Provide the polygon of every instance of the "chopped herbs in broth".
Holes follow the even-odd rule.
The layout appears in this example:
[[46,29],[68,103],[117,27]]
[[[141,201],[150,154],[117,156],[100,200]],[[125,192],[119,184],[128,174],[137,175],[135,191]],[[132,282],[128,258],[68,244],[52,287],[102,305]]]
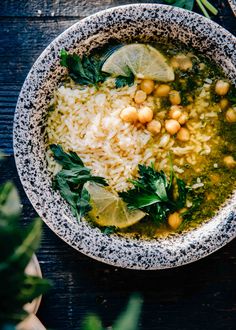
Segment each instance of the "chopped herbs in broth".
[[93,225],[98,226],[106,236],[114,234],[136,237],[153,238],[193,228],[213,217],[230,196],[235,187],[236,177],[236,89],[216,64],[205,56],[181,45],[167,44],[137,44],[115,45],[83,57],[61,50],[61,65],[67,68],[67,72],[50,103],[47,126],[48,166],[53,175],[53,186],[69,204],[72,212],[80,220],[83,216]]

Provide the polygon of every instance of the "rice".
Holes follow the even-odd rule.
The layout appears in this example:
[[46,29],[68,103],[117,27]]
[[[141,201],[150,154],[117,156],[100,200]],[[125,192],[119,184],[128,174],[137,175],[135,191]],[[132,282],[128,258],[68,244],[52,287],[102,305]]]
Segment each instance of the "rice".
[[[135,106],[133,99],[137,86],[137,81],[131,87],[115,88],[113,79],[109,78],[98,90],[94,87],[81,87],[73,84],[59,87],[55,92],[51,104],[54,104],[55,109],[49,113],[46,130],[47,136],[47,145],[54,144],[60,144],[65,151],[75,151],[81,158],[87,167],[91,168],[94,174],[105,177],[111,187],[118,191],[127,189],[131,185],[126,179],[137,176],[137,168],[140,163],[149,165],[153,162],[157,170],[169,169],[169,153],[171,152],[175,155],[174,162],[174,168],[179,174],[184,172],[183,166],[187,163],[192,165],[199,169],[201,165],[198,160],[200,155],[209,155],[213,147],[217,144],[216,127],[213,120],[218,119],[219,108],[216,106],[209,108],[209,84],[205,84],[189,112],[189,119],[186,125],[190,132],[190,140],[181,144],[174,136],[167,134],[163,128],[160,134],[153,136],[142,124],[124,123],[120,118],[120,113],[126,106]],[[155,99],[151,96],[143,103],[153,109],[157,119],[161,121],[163,127],[167,114],[167,110],[161,108],[160,99]],[[49,151],[47,158],[49,165],[49,170],[55,174],[61,168],[53,162]],[[195,187],[200,187],[198,182]]]

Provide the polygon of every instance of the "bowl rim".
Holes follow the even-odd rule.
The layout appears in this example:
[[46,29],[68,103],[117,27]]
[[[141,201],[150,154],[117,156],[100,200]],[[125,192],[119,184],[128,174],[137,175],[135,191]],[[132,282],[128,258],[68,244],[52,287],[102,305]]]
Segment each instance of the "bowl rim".
[[[177,15],[186,13],[196,20],[209,25],[225,35],[230,37],[236,45],[236,38],[229,32],[218,24],[198,14],[179,8],[166,5],[165,4],[131,4],[114,7],[100,11],[77,22],[68,28],[53,40],[45,49],[36,60],[28,74],[23,85],[18,98],[14,119],[13,140],[14,153],[15,161],[19,177],[26,193],[31,203],[40,216],[53,232],[71,246],[82,253],[96,260],[118,267],[143,270],[150,269],[154,270],[159,269],[163,269],[176,267],[190,263],[212,254],[236,237],[236,223],[234,226],[235,214],[230,207],[226,208],[225,212],[230,218],[224,219],[227,230],[220,236],[215,237],[215,241],[212,245],[211,238],[212,230],[209,235],[205,235],[200,243],[208,242],[208,249],[196,253],[197,245],[189,243],[189,238],[185,241],[190,249],[191,253],[191,258],[182,257],[178,255],[174,260],[158,260],[149,266],[145,263],[131,262],[127,264],[124,256],[118,261],[108,257],[94,254],[94,251],[88,251],[82,247],[75,244],[73,239],[63,236],[47,218],[43,213],[42,204],[38,207],[36,202],[32,197],[32,187],[26,184],[24,178],[24,173],[20,157],[16,155],[21,151],[17,144],[17,133],[20,129],[17,125],[17,116],[22,110],[20,99],[24,98],[24,91],[32,76],[43,58],[53,49],[53,45],[62,40],[70,33],[77,30],[80,25],[89,24],[90,21],[121,10],[123,12],[133,9],[139,9],[143,10],[148,8],[148,10],[155,9],[161,10],[164,9]],[[157,242],[140,240],[138,243],[140,249],[148,250],[155,245],[156,246]],[[122,242],[123,238],[117,237],[108,238],[102,235],[105,244],[113,243],[118,245]],[[175,234],[175,240],[168,236],[169,244],[164,248],[168,249],[169,257],[172,258],[173,249],[170,244],[177,239]],[[187,249],[184,245],[182,246],[180,241],[176,248],[183,249],[186,254]],[[196,230],[192,230],[187,234],[191,236],[199,230],[199,226]],[[223,230],[223,219],[222,217],[218,230]],[[205,228],[209,227],[209,222],[203,224]],[[137,248],[137,241],[129,238],[129,241],[135,242]],[[121,247],[127,249],[126,244]],[[181,234],[182,238],[185,235]]]
[[232,0],[228,0],[230,6],[233,12],[234,16],[236,16],[236,1]]

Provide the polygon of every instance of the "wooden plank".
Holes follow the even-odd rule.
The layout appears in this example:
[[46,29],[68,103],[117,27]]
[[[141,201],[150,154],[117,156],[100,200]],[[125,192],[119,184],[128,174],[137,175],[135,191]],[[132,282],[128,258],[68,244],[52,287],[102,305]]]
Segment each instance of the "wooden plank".
[[[9,0],[4,0],[0,2],[0,16],[11,17],[62,17],[60,16],[68,17],[76,17],[81,19],[98,11],[106,9],[112,7],[127,4],[137,3],[137,1],[133,0],[129,1],[123,0],[62,0],[40,1],[33,1],[23,0],[19,1]],[[232,15],[231,9],[227,1],[217,0],[211,0],[211,3],[216,6],[219,10],[219,14],[225,16]],[[165,3],[165,1],[159,0],[138,0],[139,3]],[[199,11],[198,6],[193,7],[197,11]]]
[[[78,0],[64,0],[42,1],[29,1],[25,0],[17,2],[13,0],[8,0],[0,2],[0,10],[1,16],[8,16],[39,17],[41,16],[46,17],[53,17],[62,16],[77,17],[82,18],[95,13],[98,11],[106,9],[112,7],[129,3],[137,3],[137,1],[133,0],[129,1],[119,0]],[[145,1],[141,0],[139,3],[143,3],[147,2],[152,3],[160,3],[163,1],[157,1],[153,0],[149,1]]]
[[13,19],[6,18],[0,20],[0,28],[2,32],[0,48],[1,74],[0,79],[0,83],[4,84],[17,84],[18,88],[18,83],[22,84],[29,70],[37,58],[45,48],[53,39],[78,20],[76,19],[67,20],[63,19],[51,19],[45,20],[41,18],[37,20],[33,20],[29,18]]
[[[236,284],[235,278],[236,270],[236,240],[230,243],[219,251],[199,262],[175,269],[162,271],[149,271],[141,272],[114,268],[95,261],[75,251],[55,235],[48,227],[44,224],[41,247],[37,254],[40,262],[44,277],[51,279],[54,283],[54,287],[43,299],[39,312],[39,316],[47,328],[56,329],[80,329],[81,321],[88,312],[98,313],[102,317],[104,326],[110,326],[113,321],[124,307],[131,293],[137,291],[141,293],[144,299],[141,323],[141,329],[150,330],[169,330],[230,329],[234,329],[236,321],[236,304],[235,300]],[[16,100],[25,76],[35,60],[49,42],[66,28],[79,19],[106,7],[126,3],[122,0],[46,0],[42,1],[30,0],[1,0],[0,5],[0,19],[1,40],[0,45],[1,73],[0,78],[0,147],[12,154],[11,137],[13,116]],[[13,180],[19,188],[23,206],[23,215],[22,224],[27,224],[36,214],[25,194],[18,178],[13,157],[9,157],[4,165],[0,166],[0,182],[7,179]],[[236,34],[235,20],[226,1],[210,0],[214,4],[218,4],[220,11],[216,21]]]

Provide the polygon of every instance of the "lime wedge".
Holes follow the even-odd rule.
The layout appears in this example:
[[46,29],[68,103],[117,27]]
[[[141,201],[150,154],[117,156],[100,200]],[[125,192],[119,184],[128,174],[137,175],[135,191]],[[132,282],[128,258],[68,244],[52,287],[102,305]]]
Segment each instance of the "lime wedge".
[[90,201],[92,209],[89,213],[90,218],[100,226],[114,226],[118,228],[124,228],[132,225],[136,223],[142,219],[146,214],[140,210],[128,210],[126,203],[123,202],[122,199],[117,196],[109,191],[107,189],[92,182],[88,182],[84,185],[90,195]]
[[102,71],[106,72],[116,77],[120,75],[129,77],[131,71],[137,78],[146,79],[150,79],[164,82],[173,81],[175,77],[174,72],[171,66],[167,64],[167,59],[156,49],[148,45],[142,44],[130,44],[124,46],[120,48],[111,55],[104,63],[102,67]]

